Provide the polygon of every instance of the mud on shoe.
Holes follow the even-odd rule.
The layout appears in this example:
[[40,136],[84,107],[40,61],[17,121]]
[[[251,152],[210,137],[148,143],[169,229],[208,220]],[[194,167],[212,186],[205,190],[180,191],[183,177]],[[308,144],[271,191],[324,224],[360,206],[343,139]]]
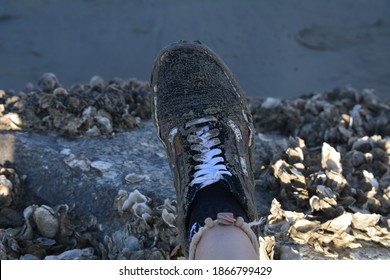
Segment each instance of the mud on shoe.
[[[185,257],[189,256],[189,216],[192,204],[198,192],[208,186],[220,183],[236,198],[242,209],[248,222],[256,220],[257,214],[254,199],[253,157],[255,132],[245,98],[240,88],[229,69],[219,57],[207,47],[198,42],[188,42],[182,41],[164,48],[157,57],[151,74],[150,83],[152,95],[152,104],[153,120],[157,128],[158,135],[165,147],[173,175],[178,204],[178,213],[177,222]],[[211,219],[218,220],[217,213],[211,213]]]

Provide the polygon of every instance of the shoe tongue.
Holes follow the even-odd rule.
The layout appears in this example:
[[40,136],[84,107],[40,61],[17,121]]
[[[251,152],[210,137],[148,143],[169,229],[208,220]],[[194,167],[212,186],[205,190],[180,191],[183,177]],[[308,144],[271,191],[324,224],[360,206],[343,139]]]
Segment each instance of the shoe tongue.
[[244,208],[246,210],[247,200],[245,193],[243,193],[243,189],[239,179],[238,178],[233,172],[231,176],[222,175],[223,178],[220,180],[221,184],[225,185],[229,191],[233,193]]

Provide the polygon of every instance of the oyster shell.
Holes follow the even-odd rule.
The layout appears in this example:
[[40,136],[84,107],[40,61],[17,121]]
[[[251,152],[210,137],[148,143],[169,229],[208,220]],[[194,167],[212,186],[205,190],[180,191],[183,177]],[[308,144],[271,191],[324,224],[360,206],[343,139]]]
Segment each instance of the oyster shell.
[[99,76],[94,76],[90,79],[90,83],[89,84],[92,89],[99,90],[103,90],[105,86],[104,79]]
[[71,153],[64,159],[64,161],[69,167],[74,168],[78,168],[86,172],[90,171],[91,166],[91,162],[86,158],[82,156],[77,156]]
[[376,214],[367,214],[359,213],[356,213],[352,214],[352,224],[355,229],[365,230],[366,229],[369,227],[374,226],[377,224],[381,217],[380,215]]
[[274,258],[274,254],[275,238],[266,236],[267,237],[260,237],[259,240],[260,247],[259,249],[260,255],[260,259],[263,260],[271,260]]
[[342,167],[340,162],[341,158],[341,156],[339,152],[338,152],[332,147],[327,143],[324,143],[322,147],[322,157],[321,164],[324,169],[338,173],[342,173]]
[[13,199],[13,185],[11,181],[7,179],[5,175],[0,175],[0,207],[4,207],[8,206],[12,203]]
[[38,85],[44,93],[45,92],[49,93],[52,92],[57,86],[58,88],[59,84],[57,77],[52,73],[44,73],[38,82]]
[[346,231],[350,226],[352,222],[352,214],[350,213],[345,213],[340,216],[323,224],[322,227],[324,229],[335,233],[339,233],[343,231]]
[[134,191],[130,193],[128,193],[124,191],[120,191],[118,194],[116,201],[123,201],[122,205],[118,205],[118,209],[119,213],[123,213],[129,211],[136,217],[145,221],[145,222],[149,220],[151,216],[150,215],[152,211],[150,207],[146,204],[149,202],[149,199],[144,195],[137,190]]
[[91,162],[90,166],[94,169],[100,172],[100,173],[104,173],[109,171],[112,167],[112,164],[108,162],[102,161],[93,161],[95,162]]
[[38,207],[34,210],[33,217],[35,223],[41,235],[45,237],[51,238],[55,237],[59,229],[59,224],[58,217],[54,210],[50,207],[45,205],[41,205],[43,206]]
[[140,183],[145,180],[149,180],[149,176],[147,175],[132,173],[130,173],[126,175],[125,178],[126,183],[131,184],[136,184]]
[[97,259],[97,256],[94,255],[94,249],[91,247],[87,248],[79,249],[72,249],[64,252],[58,255],[50,255],[45,257],[45,260],[90,260]]
[[176,227],[175,225],[176,217],[173,213],[169,213],[167,209],[163,209],[162,212],[161,216],[163,220],[168,226],[172,227]]
[[299,252],[299,251],[289,246],[284,245],[279,248],[280,252],[280,259],[283,260],[301,260],[302,258],[302,256]]

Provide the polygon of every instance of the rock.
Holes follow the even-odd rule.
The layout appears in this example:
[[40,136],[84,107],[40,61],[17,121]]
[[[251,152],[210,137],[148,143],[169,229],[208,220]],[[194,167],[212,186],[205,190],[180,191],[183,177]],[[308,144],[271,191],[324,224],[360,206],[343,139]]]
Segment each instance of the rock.
[[371,151],[372,147],[372,145],[368,137],[364,137],[359,139],[352,144],[352,150],[354,150],[359,151],[363,153],[367,153]]
[[343,160],[343,165],[346,166],[358,167],[365,163],[366,161],[366,156],[362,152],[354,150],[347,152]]
[[23,224],[23,218],[21,214],[17,211],[11,208],[7,207],[3,208],[1,206],[0,211],[0,228],[12,228],[20,226],[24,225]]

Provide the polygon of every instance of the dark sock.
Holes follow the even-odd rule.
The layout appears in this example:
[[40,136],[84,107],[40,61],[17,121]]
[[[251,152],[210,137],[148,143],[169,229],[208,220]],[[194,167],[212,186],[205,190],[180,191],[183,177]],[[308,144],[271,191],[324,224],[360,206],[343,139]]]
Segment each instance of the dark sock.
[[217,214],[223,212],[229,212],[233,213],[235,218],[242,217],[248,223],[248,218],[244,210],[233,193],[231,193],[223,181],[219,181],[215,183],[205,187],[198,191],[193,201],[190,206],[190,211],[187,223],[187,234],[189,241],[191,240],[193,235],[197,232],[200,227],[204,226],[204,220],[209,217],[214,220],[217,218]]

